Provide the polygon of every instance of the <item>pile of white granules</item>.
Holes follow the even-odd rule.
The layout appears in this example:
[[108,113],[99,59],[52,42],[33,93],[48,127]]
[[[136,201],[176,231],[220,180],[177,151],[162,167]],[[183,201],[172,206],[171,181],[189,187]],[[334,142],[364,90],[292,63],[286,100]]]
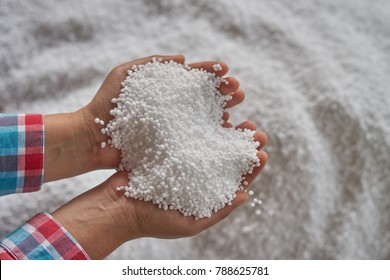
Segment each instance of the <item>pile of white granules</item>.
[[[232,96],[220,94],[218,87],[227,81],[201,69],[194,69],[172,61],[162,63],[154,58],[153,62],[133,67],[122,84],[122,89],[118,97],[111,100],[117,106],[109,112],[114,117],[101,132],[111,137],[107,144],[121,151],[122,158],[119,169],[129,171],[129,185],[117,188],[124,191],[125,196],[152,202],[165,210],[172,209],[178,210],[185,216],[193,215],[197,218],[209,217],[234,199],[237,191],[243,190],[243,185],[247,184],[243,175],[252,173],[254,166],[261,166],[257,156],[257,148],[260,143],[253,140],[254,131],[222,127],[222,117],[226,103]],[[213,67],[221,70],[219,64]]]

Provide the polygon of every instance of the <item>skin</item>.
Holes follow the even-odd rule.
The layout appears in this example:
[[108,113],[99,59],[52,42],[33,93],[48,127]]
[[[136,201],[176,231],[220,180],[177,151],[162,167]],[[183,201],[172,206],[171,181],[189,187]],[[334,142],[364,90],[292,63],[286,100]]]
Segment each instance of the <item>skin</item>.
[[[101,184],[77,197],[53,212],[52,216],[60,222],[80,244],[92,259],[101,259],[105,257],[125,242],[141,237],[174,238],[192,236],[212,226],[225,218],[235,209],[247,201],[248,197],[247,192],[238,192],[232,203],[215,213],[211,217],[197,220],[193,217],[185,217],[177,211],[170,210],[164,211],[154,204],[125,197],[122,193],[117,191],[115,187],[127,185],[129,176],[124,172],[117,172]],[[44,181],[46,182],[74,176],[94,170],[118,167],[120,160],[120,152],[116,149],[108,147],[101,149],[100,142],[109,140],[107,136],[100,133],[100,126],[95,123],[95,118],[99,117],[107,124],[111,118],[109,111],[115,106],[109,101],[120,93],[121,83],[127,75],[127,70],[137,64],[144,64],[152,60],[152,57],[161,58],[165,61],[173,60],[179,63],[184,63],[184,57],[180,55],[174,56],[155,56],[143,58],[117,66],[108,75],[95,96],[90,103],[76,112],[44,116],[45,132],[45,167]],[[227,77],[229,85],[221,85],[220,90],[223,94],[229,94],[233,97],[225,107],[230,108],[244,101],[244,93],[239,87],[239,83],[234,77]],[[254,169],[253,173],[246,176],[247,188],[258,175],[267,162],[268,156],[262,149],[267,144],[267,136],[262,132],[256,132],[253,138],[261,143],[258,152],[261,166]],[[208,61],[189,64],[194,68],[202,68],[219,76],[225,76],[229,70],[225,63],[217,61]],[[256,125],[252,122],[246,121],[236,127],[256,130]],[[228,122],[229,114],[225,113],[223,126],[228,127],[233,126]],[[215,72],[212,66],[218,62],[224,70]]]

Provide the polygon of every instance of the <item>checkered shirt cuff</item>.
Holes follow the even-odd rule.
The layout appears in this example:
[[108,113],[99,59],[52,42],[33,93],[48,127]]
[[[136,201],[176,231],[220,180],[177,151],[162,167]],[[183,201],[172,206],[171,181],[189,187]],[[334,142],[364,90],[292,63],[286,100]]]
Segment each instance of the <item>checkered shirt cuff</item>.
[[40,189],[43,182],[44,139],[43,116],[39,114],[0,114],[0,195],[4,195],[13,193],[28,192],[36,191]]
[[85,260],[90,258],[83,249],[64,227],[62,227],[49,213],[42,213],[37,215],[3,239],[0,244],[0,258],[5,259],[30,260]]

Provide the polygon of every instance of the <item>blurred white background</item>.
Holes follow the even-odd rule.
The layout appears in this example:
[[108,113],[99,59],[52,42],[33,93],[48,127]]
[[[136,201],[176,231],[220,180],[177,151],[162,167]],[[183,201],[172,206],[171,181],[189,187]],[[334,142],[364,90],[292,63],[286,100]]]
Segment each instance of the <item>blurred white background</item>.
[[[188,63],[206,60],[223,60],[230,66],[229,75],[237,78],[246,94],[244,103],[231,111],[234,124],[246,119],[256,121],[258,128],[269,134],[269,162],[261,176],[253,184],[254,197],[263,199],[262,215],[258,216],[250,205],[245,205],[215,227],[193,238],[173,240],[142,239],[129,242],[110,255],[112,259],[390,259],[390,78],[390,1],[336,1],[267,1],[263,0],[233,1],[182,0],[166,1],[148,0],[26,1],[0,0],[0,110],[4,112],[28,112],[51,113],[75,110],[88,103],[109,71],[118,64],[153,54],[185,54]],[[107,178],[114,171],[98,171],[78,177],[47,184],[37,193],[0,197],[0,238],[37,213],[52,210]]]

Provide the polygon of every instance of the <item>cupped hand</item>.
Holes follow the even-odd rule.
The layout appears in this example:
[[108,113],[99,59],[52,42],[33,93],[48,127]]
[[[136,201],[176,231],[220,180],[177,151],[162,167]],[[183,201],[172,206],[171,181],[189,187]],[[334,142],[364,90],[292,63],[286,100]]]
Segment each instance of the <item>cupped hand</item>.
[[[118,166],[120,162],[120,151],[107,145],[106,148],[101,148],[101,143],[109,140],[108,136],[101,133],[101,129],[105,126],[94,123],[96,118],[103,120],[105,125],[112,119],[109,111],[115,107],[111,100],[119,95],[121,88],[121,82],[126,78],[128,70],[134,65],[146,64],[154,58],[160,58],[164,61],[172,60],[178,63],[184,63],[184,57],[180,55],[172,56],[164,56],[156,55],[135,60],[115,67],[108,75],[102,84],[97,93],[90,103],[74,113],[68,113],[48,115],[44,116],[45,129],[44,178],[44,182],[47,182],[74,176],[98,169],[114,168]],[[232,99],[226,104],[226,108],[230,108],[242,102],[244,98],[244,93],[239,87],[238,81],[232,77],[226,77],[228,84],[221,84],[220,90],[222,94],[232,95]],[[203,69],[218,76],[225,76],[229,70],[225,63],[217,61],[208,61],[189,64],[189,67]],[[228,121],[229,115],[226,111],[223,117],[225,127],[232,126]],[[212,66],[219,63],[223,68],[219,71],[215,71]]]
[[[165,238],[163,239],[186,237],[195,235],[214,225],[227,217],[235,209],[243,204],[248,200],[248,196],[247,192],[237,192],[235,197],[231,203],[218,211],[212,214],[210,218],[205,218],[197,219],[193,216],[185,216],[176,210],[161,210],[158,206],[151,203],[130,198],[123,199],[121,202],[122,212],[124,216],[122,219],[126,224],[131,237],[135,233],[135,238],[146,237]],[[246,175],[244,180],[249,183],[243,186],[246,190],[264,167],[268,159],[267,153],[259,150],[258,155],[261,165],[253,170],[252,174]],[[127,185],[128,181],[127,174],[119,173],[112,177],[112,186]],[[123,193],[118,194],[124,197]]]
[[[59,221],[79,243],[92,259],[101,259],[105,257],[127,241],[143,237],[168,238],[175,238],[192,236],[203,231],[224,219],[234,210],[248,200],[247,192],[237,192],[233,201],[215,213],[209,218],[196,219],[192,216],[185,216],[176,210],[163,210],[153,203],[124,197],[123,192],[118,191],[117,187],[128,184],[128,176],[126,172],[117,172],[103,183],[72,200],[52,213],[53,217]],[[252,174],[248,174],[244,179],[250,184],[243,186],[247,189],[264,167],[268,158],[266,153],[261,150],[267,142],[266,135],[256,132],[255,137],[258,141],[262,141],[259,148],[258,157],[260,161],[260,166],[254,168]],[[239,128],[253,128],[253,123],[245,122]]]
[[[107,145],[103,150],[101,147],[101,142],[107,142],[110,138],[100,132],[101,128],[105,127],[95,123],[96,118],[103,120],[105,125],[113,118],[109,112],[116,106],[110,101],[118,96],[122,87],[121,82],[125,79],[133,65],[145,64],[149,62],[154,58],[158,59],[161,58],[162,62],[172,60],[178,63],[184,64],[185,60],[184,56],[180,55],[170,56],[156,55],[139,59],[117,66],[110,72],[102,84],[97,93],[90,103],[78,112],[82,117],[79,118],[83,123],[89,137],[91,145],[93,146],[91,160],[95,163],[96,169],[113,168],[117,167],[120,162],[120,151]],[[240,103],[244,100],[244,93],[239,87],[239,83],[234,77],[226,77],[228,84],[221,84],[220,91],[223,94],[231,95],[232,99],[227,103],[226,108],[230,108]],[[225,76],[229,70],[225,63],[218,61],[206,61],[190,64],[188,65],[193,68],[203,69],[218,76]],[[223,117],[226,126],[231,126],[228,122],[229,114],[225,113]],[[216,72],[212,66],[216,64],[220,64],[223,69]]]

